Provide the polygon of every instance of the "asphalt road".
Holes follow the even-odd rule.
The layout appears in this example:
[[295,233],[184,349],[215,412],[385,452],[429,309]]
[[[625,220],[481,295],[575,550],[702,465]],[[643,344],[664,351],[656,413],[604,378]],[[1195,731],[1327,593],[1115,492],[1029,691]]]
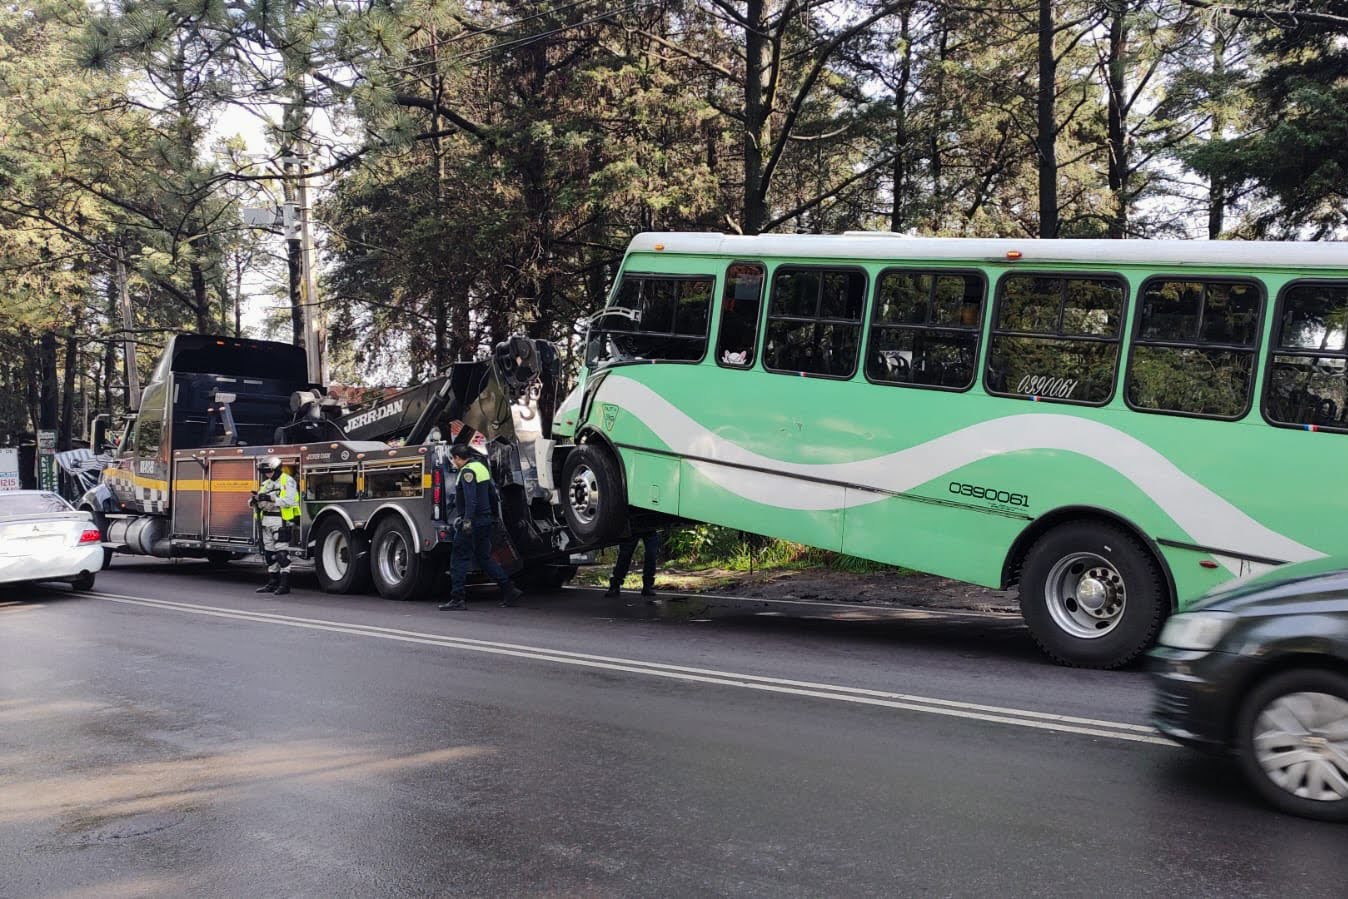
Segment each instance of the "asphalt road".
[[1047,665],[1014,619],[912,614],[879,621],[866,609],[605,600],[589,590],[530,597],[520,609],[498,609],[488,590],[467,613],[438,613],[432,605],[321,595],[305,580],[291,597],[255,597],[256,571],[117,562],[88,597],[59,589],[0,592],[0,896],[809,896],[1342,896],[1348,893],[1348,830],[1274,814],[1249,795],[1231,767],[1168,745],[1146,729],[1147,682],[1141,671],[1079,672]]

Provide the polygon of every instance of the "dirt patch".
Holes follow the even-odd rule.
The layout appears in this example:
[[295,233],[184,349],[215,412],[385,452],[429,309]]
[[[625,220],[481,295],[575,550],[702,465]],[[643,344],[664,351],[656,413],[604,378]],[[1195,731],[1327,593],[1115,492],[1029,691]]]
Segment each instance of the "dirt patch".
[[[820,567],[749,572],[720,569],[662,570],[657,577],[657,590],[690,593],[707,593],[748,598],[811,601],[845,602],[920,609],[1018,613],[1019,606],[1016,592],[994,590],[930,575],[906,572],[855,573]],[[606,584],[609,569],[597,567],[585,572],[584,582]],[[639,578],[630,575],[626,587],[639,587]]]

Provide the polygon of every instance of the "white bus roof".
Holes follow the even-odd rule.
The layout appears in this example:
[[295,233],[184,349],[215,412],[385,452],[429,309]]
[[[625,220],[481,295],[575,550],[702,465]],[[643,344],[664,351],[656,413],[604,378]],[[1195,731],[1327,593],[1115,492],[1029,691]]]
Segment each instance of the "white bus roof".
[[1138,264],[1156,267],[1179,266],[1231,266],[1239,268],[1327,268],[1348,270],[1348,244],[1341,248],[1337,242],[1281,242],[1184,240],[1066,240],[909,237],[888,232],[850,232],[840,235],[766,234],[752,236],[697,232],[644,232],[633,237],[628,252],[661,252],[672,254],[729,256],[749,259],[771,257],[893,260],[910,259],[979,262],[1008,262],[1008,252],[1020,252],[1014,264],[1030,266],[1040,263]]

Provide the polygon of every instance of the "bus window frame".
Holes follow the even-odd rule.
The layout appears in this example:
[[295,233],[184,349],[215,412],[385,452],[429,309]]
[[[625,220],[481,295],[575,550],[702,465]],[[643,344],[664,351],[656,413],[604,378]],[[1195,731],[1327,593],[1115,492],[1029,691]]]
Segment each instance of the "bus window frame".
[[[635,271],[621,271],[614,283],[605,310],[617,308],[614,304],[625,278],[677,280],[711,280],[713,294],[709,299],[707,323],[706,330],[700,338],[690,335],[680,335],[674,332],[663,332],[634,330],[628,331],[616,331],[611,328],[600,328],[598,333],[640,334],[644,333],[679,340],[703,339],[703,353],[696,359],[667,359],[643,357],[607,361],[591,370],[602,370],[631,365],[671,364],[686,365],[698,365],[705,361],[711,340],[712,328],[712,311],[715,306],[714,294],[717,288],[718,276],[714,274],[701,274]],[[677,326],[677,308],[672,322]]]
[[[1293,288],[1306,285],[1318,285],[1341,286],[1348,292],[1348,278],[1303,277],[1290,280],[1280,287],[1274,306],[1273,326],[1268,329],[1265,361],[1262,369],[1263,381],[1260,393],[1260,415],[1268,425],[1282,429],[1306,431],[1313,427],[1315,431],[1341,434],[1348,433],[1348,425],[1341,426],[1283,422],[1272,419],[1268,410],[1268,396],[1273,380],[1273,367],[1280,348],[1273,338],[1281,338],[1282,319],[1288,295]],[[1344,359],[1348,366],[1348,341],[1343,351],[1331,351],[1331,355]],[[1291,351],[1293,355],[1315,356],[1325,354]]]
[[[1138,300],[1135,304],[1123,383],[1123,396],[1126,406],[1132,411],[1142,414],[1163,415],[1212,421],[1239,421],[1247,418],[1253,408],[1254,396],[1258,386],[1259,358],[1265,335],[1264,321],[1268,311],[1268,286],[1257,276],[1222,275],[1217,276],[1171,274],[1151,274],[1142,281],[1135,295]],[[1135,405],[1129,395],[1128,378],[1131,373],[1134,355],[1142,328],[1143,302],[1149,285],[1154,281],[1253,284],[1259,293],[1259,309],[1256,318],[1256,330],[1253,343],[1248,347],[1225,344],[1188,343],[1173,341],[1147,341],[1142,345],[1179,349],[1203,349],[1247,351],[1252,353],[1249,390],[1243,410],[1238,415],[1228,416],[1170,410],[1151,409]],[[1196,331],[1201,336],[1206,294],[1200,305]]]
[[[729,271],[733,266],[752,265],[759,267],[764,273],[758,303],[759,308],[754,325],[754,336],[753,359],[747,364],[734,364],[722,362],[718,356],[714,360],[717,366],[728,370],[745,371],[751,370],[758,366],[762,356],[761,347],[765,336],[764,323],[768,299],[771,268],[766,261],[750,259],[734,259],[726,263],[722,278],[722,283],[719,300],[716,304],[716,341],[719,346],[723,323],[723,306],[725,299],[725,288],[729,281]],[[717,347],[712,347],[712,353],[716,355]]]
[[[963,388],[872,379],[867,372],[865,364],[860,367],[866,382],[879,386],[934,390],[950,393],[964,393],[973,389],[979,382],[978,373],[984,347],[983,334],[988,325],[988,311],[991,306],[989,289],[990,280],[986,272],[976,268],[946,268],[934,267],[912,268],[901,265],[890,265],[877,272],[870,294],[870,313],[866,320],[866,345],[862,353],[863,357],[869,352],[877,329],[900,330],[924,329],[955,333],[973,333],[975,337],[973,352],[973,371],[969,384]],[[944,274],[965,276],[972,275],[979,279],[982,290],[981,307],[979,321],[972,329],[926,324],[908,324],[890,325],[878,323],[875,318],[878,310],[878,289],[885,275],[891,272],[913,272],[921,274]],[[929,312],[931,300],[929,295]]]
[[[998,276],[992,313],[987,326],[988,337],[982,363],[982,373],[979,379],[985,392],[990,396],[1025,401],[1034,401],[1033,396],[993,390],[988,382],[988,363],[985,355],[991,352],[994,338],[998,336],[1064,340],[1097,343],[1114,343],[1116,350],[1114,358],[1114,371],[1109,394],[1099,402],[1058,398],[1040,398],[1040,402],[1098,408],[1108,406],[1117,396],[1125,338],[1128,325],[1130,304],[1133,298],[1132,286],[1126,275],[1114,270],[1096,271],[1007,268]],[[1115,280],[1123,287],[1118,336],[1114,338],[1100,338],[1087,335],[1064,335],[1060,333],[1063,309],[1061,300],[1058,308],[1057,331],[1051,333],[999,330],[998,325],[1007,281],[1013,277],[1032,277],[1059,278],[1067,280]]]
[[[760,361],[763,371],[773,374],[838,381],[849,381],[854,379],[858,372],[866,338],[871,284],[870,272],[863,265],[855,264],[832,265],[824,264],[787,262],[774,265],[769,272],[769,281],[765,283],[764,311],[760,336]],[[858,329],[858,342],[850,372],[845,375],[834,375],[768,367],[766,347],[767,330],[774,319],[770,311],[773,295],[770,283],[783,271],[859,272],[863,278],[862,304],[861,316],[856,322],[840,319],[809,318],[796,316],[778,316],[777,320],[842,325],[855,325]]]

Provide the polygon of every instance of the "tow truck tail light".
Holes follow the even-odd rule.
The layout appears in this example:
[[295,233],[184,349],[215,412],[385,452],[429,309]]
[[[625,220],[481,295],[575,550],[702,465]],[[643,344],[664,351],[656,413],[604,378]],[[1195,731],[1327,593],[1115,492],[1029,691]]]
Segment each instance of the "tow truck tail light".
[[442,492],[442,472],[438,466],[432,471],[432,497],[434,508],[434,516],[438,518],[441,504]]
[[80,546],[101,543],[102,539],[101,532],[96,528],[87,528],[82,533],[78,542]]

